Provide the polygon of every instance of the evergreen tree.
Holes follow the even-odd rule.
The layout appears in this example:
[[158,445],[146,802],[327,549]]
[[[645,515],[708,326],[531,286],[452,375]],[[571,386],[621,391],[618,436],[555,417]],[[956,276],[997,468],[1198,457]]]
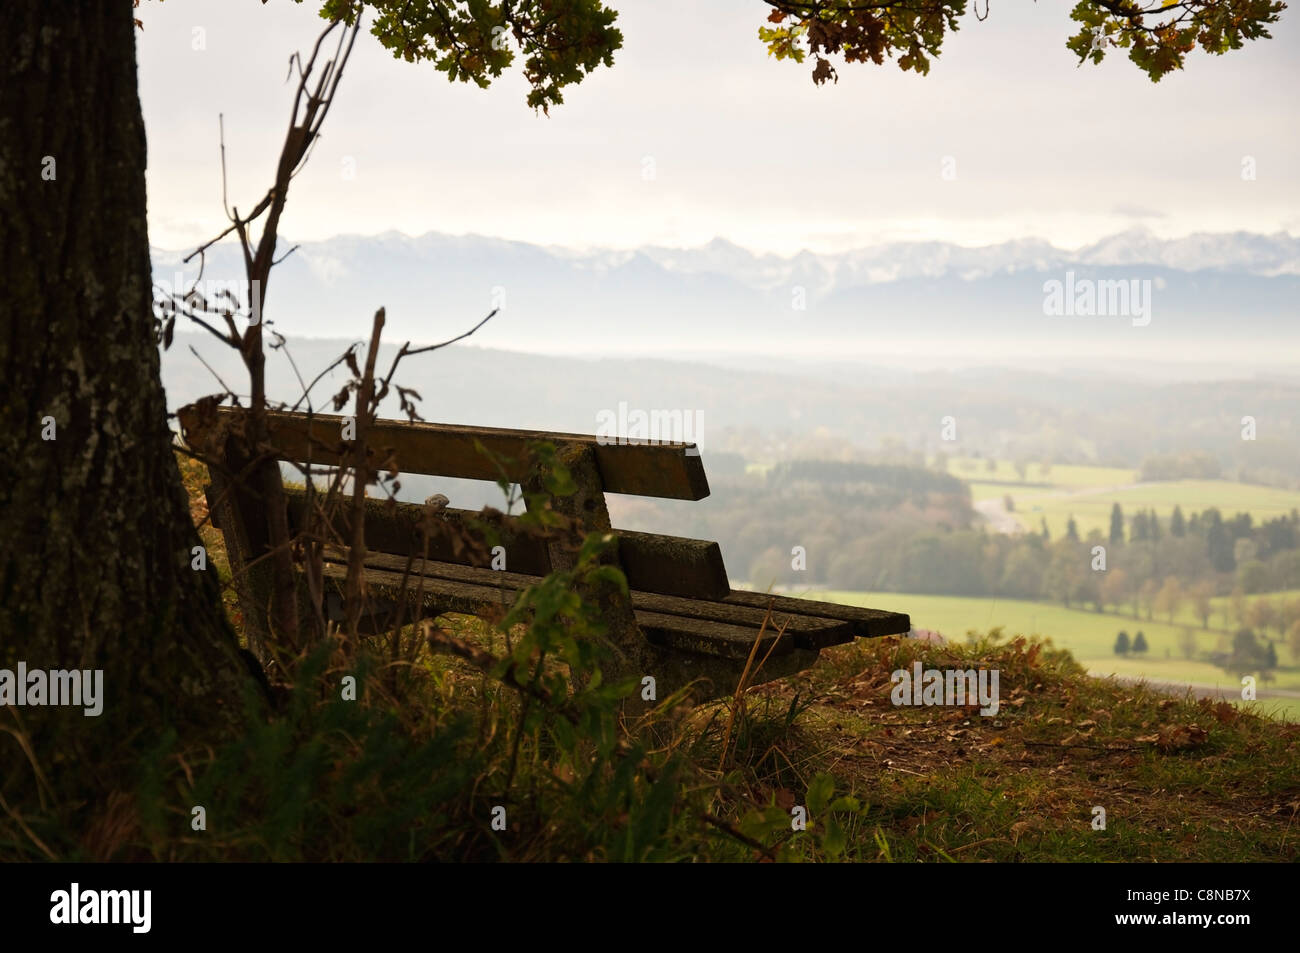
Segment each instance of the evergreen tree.
[[1109,541],[1112,545],[1122,544],[1124,540],[1124,523],[1122,511],[1118,502],[1113,504],[1110,518]]
[[1207,555],[1214,569],[1219,572],[1232,572],[1236,567],[1234,552],[1234,544],[1217,511],[1209,511],[1213,514],[1210,518],[1209,528],[1206,535],[1207,549]]
[[1149,537],[1147,517],[1145,511],[1139,511],[1132,517],[1130,532],[1130,540],[1134,542],[1146,541]]
[[1121,656],[1126,656],[1130,650],[1130,642],[1129,637],[1126,631],[1120,631],[1115,642],[1114,649],[1115,654]]
[[1144,654],[1148,651],[1149,647],[1143,632],[1139,630],[1135,636],[1132,645],[1131,650],[1133,654]]
[[1186,523],[1182,512],[1180,506],[1176,505],[1171,516],[1169,529],[1172,536],[1180,538],[1184,536],[1186,532]]
[[1067,524],[1066,537],[1071,540],[1077,542],[1079,539],[1077,524],[1073,516],[1071,514]]
[[1148,522],[1150,537],[1153,542],[1159,540],[1161,535],[1159,519],[1153,508],[1149,513]]

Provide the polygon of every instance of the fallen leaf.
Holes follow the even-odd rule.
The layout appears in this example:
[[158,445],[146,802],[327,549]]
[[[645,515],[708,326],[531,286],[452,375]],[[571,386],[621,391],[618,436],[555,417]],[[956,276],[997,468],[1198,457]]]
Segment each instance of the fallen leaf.
[[1157,747],[1165,751],[1176,751],[1197,746],[1205,742],[1209,732],[1195,724],[1179,726],[1166,726],[1160,730],[1156,743]]

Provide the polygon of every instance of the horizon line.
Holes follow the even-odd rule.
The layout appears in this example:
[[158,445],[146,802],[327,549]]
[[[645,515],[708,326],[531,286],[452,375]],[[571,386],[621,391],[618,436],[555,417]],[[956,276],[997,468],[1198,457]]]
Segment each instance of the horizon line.
[[[1122,236],[1143,235],[1165,244],[1201,237],[1247,236],[1277,239],[1300,240],[1300,234],[1283,228],[1269,233],[1239,229],[1228,231],[1193,231],[1177,236],[1163,237],[1144,224],[1107,234],[1094,241],[1073,246],[1059,245],[1039,235],[1029,235],[1019,238],[981,244],[968,244],[942,239],[906,239],[872,242],[833,252],[816,252],[806,247],[788,254],[759,250],[719,234],[702,243],[689,245],[671,245],[648,243],[627,246],[590,244],[586,245],[566,245],[474,232],[444,232],[431,229],[414,236],[396,227],[373,233],[345,232],[322,238],[300,240],[281,236],[279,242],[287,246],[327,243],[344,239],[374,239],[395,236],[410,242],[432,237],[494,241],[574,254],[591,254],[599,252],[635,252],[651,249],[679,252],[701,251],[720,243],[741,250],[757,258],[773,258],[790,261],[806,255],[822,258],[834,258],[891,246],[947,245],[965,250],[989,249],[1024,243],[1042,243],[1054,251],[1076,253]],[[150,242],[150,250],[184,255],[199,245],[187,245],[181,248],[170,248]],[[236,243],[238,239],[233,235],[209,247],[215,248]]]

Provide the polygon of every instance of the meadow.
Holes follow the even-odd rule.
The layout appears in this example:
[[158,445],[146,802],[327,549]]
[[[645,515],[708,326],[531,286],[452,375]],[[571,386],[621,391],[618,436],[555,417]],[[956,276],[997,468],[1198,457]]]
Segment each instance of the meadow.
[[1011,495],[1016,520],[1026,529],[1038,533],[1044,520],[1053,539],[1065,533],[1071,516],[1075,519],[1081,538],[1094,529],[1107,536],[1112,505],[1119,503],[1127,519],[1139,510],[1153,510],[1165,521],[1171,516],[1175,506],[1180,506],[1185,516],[1216,506],[1226,518],[1245,511],[1258,522],[1300,509],[1300,492],[1225,480],[1184,480],[1140,483],[1136,470],[1086,465],[1028,465],[1023,481],[1011,461],[997,460],[991,471],[987,461],[973,458],[950,458],[947,471],[968,483],[973,503]]
[[[1114,675],[1221,688],[1235,694],[1240,688],[1239,680],[1207,662],[1185,658],[1179,643],[1183,632],[1192,632],[1198,654],[1223,648],[1228,635],[1224,630],[1141,619],[1109,612],[1103,613],[1066,608],[1052,604],[1010,599],[838,591],[807,592],[808,597],[909,613],[914,628],[937,631],[949,641],[965,643],[968,632],[985,633],[1000,626],[1007,638],[1018,635],[1047,637],[1056,647],[1066,649],[1094,676]],[[1300,692],[1300,662],[1286,645],[1278,644],[1279,665],[1270,684],[1259,683],[1260,690]],[[1150,648],[1144,657],[1117,657],[1112,650],[1119,630],[1127,631],[1131,637],[1142,630]],[[1282,710],[1291,720],[1300,720],[1300,698],[1268,698],[1266,708]]]
[[1053,537],[1065,533],[1070,517],[1075,518],[1081,538],[1094,529],[1107,535],[1112,505],[1118,502],[1127,517],[1139,510],[1154,510],[1163,521],[1171,516],[1175,505],[1180,506],[1185,516],[1216,506],[1226,518],[1241,512],[1250,513],[1256,523],[1285,514],[1300,507],[1300,492],[1220,480],[1182,480],[1166,482],[1148,483],[1092,493],[1030,490],[1022,494],[1012,492],[1017,517],[1027,528],[1039,528],[1044,518]]

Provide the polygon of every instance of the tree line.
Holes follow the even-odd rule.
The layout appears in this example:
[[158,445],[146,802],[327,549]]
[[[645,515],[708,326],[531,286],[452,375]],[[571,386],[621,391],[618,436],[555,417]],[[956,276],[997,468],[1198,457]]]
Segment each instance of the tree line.
[[[1245,596],[1300,587],[1300,511],[1259,521],[1246,512],[1227,516],[1214,506],[1188,515],[1179,505],[1166,517],[1147,507],[1127,515],[1120,504],[1113,505],[1109,530],[1081,534],[1074,519],[1057,539],[1046,528],[1017,535],[990,533],[977,521],[966,486],[948,475],[917,467],[799,460],[775,467],[764,477],[720,478],[714,495],[688,525],[673,530],[719,540],[732,575],[758,586],[823,586],[836,589],[908,592],[1050,600],[1068,607],[1115,610],[1139,617],[1172,616],[1186,606],[1208,627],[1215,596]],[[1274,629],[1274,622],[1241,622]],[[666,510],[655,518],[673,519]]]

